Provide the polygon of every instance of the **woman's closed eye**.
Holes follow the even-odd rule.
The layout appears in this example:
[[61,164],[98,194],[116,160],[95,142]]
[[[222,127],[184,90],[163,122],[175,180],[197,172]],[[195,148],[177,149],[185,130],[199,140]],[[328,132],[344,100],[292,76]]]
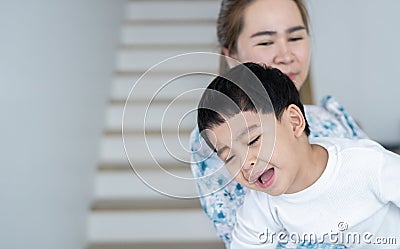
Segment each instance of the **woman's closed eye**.
[[294,42],[305,39],[302,37],[292,37],[287,40],[290,42]]
[[261,135],[258,136],[254,139],[249,142],[248,145],[248,146],[252,146],[253,145],[260,139]]
[[257,46],[269,46],[273,44],[273,42],[271,41],[267,41],[263,42],[257,43]]
[[[296,37],[292,37],[288,38],[288,42],[294,42],[299,41],[304,39],[304,37],[302,36],[294,36]],[[262,41],[264,42],[260,42],[255,45],[257,46],[270,46],[274,44],[274,42],[272,41]]]

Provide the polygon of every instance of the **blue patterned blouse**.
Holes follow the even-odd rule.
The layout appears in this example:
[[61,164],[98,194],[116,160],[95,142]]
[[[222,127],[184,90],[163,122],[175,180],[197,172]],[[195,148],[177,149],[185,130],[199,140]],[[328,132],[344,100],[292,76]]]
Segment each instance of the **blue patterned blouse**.
[[[200,137],[197,127],[192,132],[190,140],[191,152],[191,166],[193,174],[197,181],[201,204],[206,214],[212,221],[219,237],[223,240],[228,248],[231,240],[231,233],[236,222],[236,211],[242,204],[247,190],[234,180],[232,180],[230,176],[224,168],[221,160],[217,156],[205,143]],[[326,96],[321,101],[320,105],[305,105],[305,114],[310,127],[311,132],[310,137],[328,137],[367,138],[366,134],[362,131],[353,119],[337,101],[332,96]]]

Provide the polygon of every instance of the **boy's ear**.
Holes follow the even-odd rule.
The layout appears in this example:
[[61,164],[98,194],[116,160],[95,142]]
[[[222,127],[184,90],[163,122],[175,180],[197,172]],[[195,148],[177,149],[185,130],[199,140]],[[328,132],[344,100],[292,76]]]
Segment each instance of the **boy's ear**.
[[306,124],[305,118],[304,117],[299,107],[293,104],[291,104],[287,109],[293,133],[296,137],[301,137],[299,136],[303,135]]

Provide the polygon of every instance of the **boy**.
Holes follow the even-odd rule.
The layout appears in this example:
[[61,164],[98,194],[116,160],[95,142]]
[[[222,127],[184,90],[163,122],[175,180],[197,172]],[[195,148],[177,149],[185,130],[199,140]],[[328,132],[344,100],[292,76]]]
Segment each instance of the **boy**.
[[238,182],[250,189],[243,204],[237,215],[237,224],[233,233],[231,249],[242,248],[275,248],[282,245],[291,248],[343,248],[349,246],[356,248],[400,248],[400,180],[400,156],[386,150],[378,144],[369,140],[351,140],[335,138],[317,138],[309,143],[308,136],[310,131],[304,115],[304,110],[293,82],[285,75],[278,70],[252,63],[245,63],[232,69],[223,77],[219,76],[208,86],[199,103],[198,116],[198,127],[203,138],[225,163],[227,169]]

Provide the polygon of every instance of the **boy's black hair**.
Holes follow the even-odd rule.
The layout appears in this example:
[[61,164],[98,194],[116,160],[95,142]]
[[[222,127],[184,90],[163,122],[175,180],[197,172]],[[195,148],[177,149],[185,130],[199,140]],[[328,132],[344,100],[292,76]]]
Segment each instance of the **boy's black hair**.
[[271,67],[249,62],[236,66],[223,75],[215,78],[208,86],[203,94],[199,103],[197,120],[199,131],[210,147],[213,148],[208,139],[202,132],[207,129],[211,129],[226,122],[226,119],[230,118],[243,111],[260,112],[264,114],[269,114],[274,112],[276,118],[279,122],[284,111],[289,105],[294,104],[299,107],[305,119],[306,123],[304,131],[308,137],[310,133],[309,125],[305,117],[303,104],[301,103],[299,93],[291,79],[279,70]]

